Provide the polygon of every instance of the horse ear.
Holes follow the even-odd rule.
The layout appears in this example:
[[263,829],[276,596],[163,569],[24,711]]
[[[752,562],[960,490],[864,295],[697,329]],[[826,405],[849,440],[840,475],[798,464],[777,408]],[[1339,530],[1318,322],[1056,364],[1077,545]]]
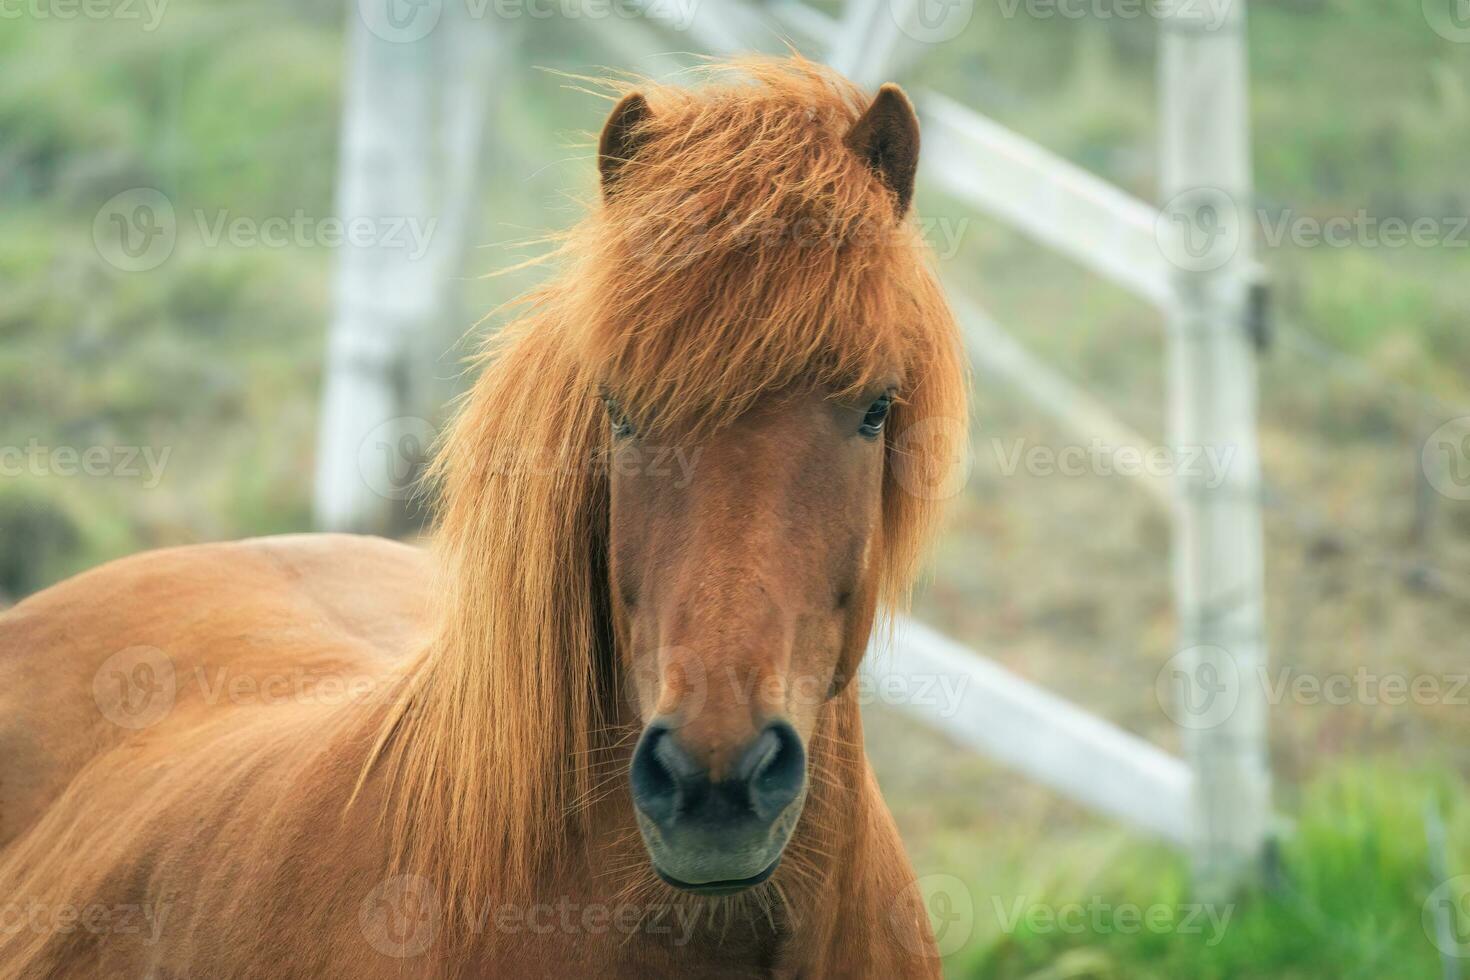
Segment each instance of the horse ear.
[[623,167],[631,160],[650,135],[644,124],[653,116],[642,94],[635,92],[627,95],[615,106],[605,124],[599,140],[598,163],[604,200],[610,198],[615,181]]
[[920,143],[918,121],[910,100],[896,84],[888,83],[882,86],[873,102],[844,138],[845,145],[858,155],[896,196],[896,210],[899,217],[905,215],[912,200]]

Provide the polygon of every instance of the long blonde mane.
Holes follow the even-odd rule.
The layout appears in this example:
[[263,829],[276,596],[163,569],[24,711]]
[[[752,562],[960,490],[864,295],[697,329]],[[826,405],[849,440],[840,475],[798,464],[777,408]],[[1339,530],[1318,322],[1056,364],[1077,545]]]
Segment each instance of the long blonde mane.
[[888,607],[904,602],[939,504],[906,484],[902,468],[941,472],[953,462],[954,440],[913,437],[938,419],[940,434],[964,431],[966,382],[953,324],[912,221],[896,221],[894,197],[842,141],[869,101],[856,87],[814,63],[788,59],[713,65],[698,88],[604,83],[611,95],[640,90],[652,109],[639,155],[621,171],[612,200],[594,207],[554,250],[560,272],[525,300],[524,314],[498,332],[480,356],[482,371],[438,453],[432,474],[439,497],[440,623],[433,642],[405,667],[408,692],[387,717],[368,767],[389,780],[385,814],[399,870],[427,875],[465,912],[527,895],[537,879],[580,834],[594,777],[585,761],[606,741],[617,714],[615,664],[606,618],[607,482],[600,460],[609,436],[600,390],[611,390],[645,430],[688,439],[741,414],[760,394],[793,385],[818,386],[840,396],[892,376],[900,381],[900,398],[890,424],[878,590]]

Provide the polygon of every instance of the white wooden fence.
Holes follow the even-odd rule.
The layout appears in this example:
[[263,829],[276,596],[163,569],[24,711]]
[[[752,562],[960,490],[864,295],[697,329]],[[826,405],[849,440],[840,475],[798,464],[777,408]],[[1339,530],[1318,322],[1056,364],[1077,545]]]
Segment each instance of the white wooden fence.
[[[1162,184],[1166,210],[1142,202],[938,92],[911,91],[923,121],[922,179],[976,210],[1007,223],[1164,311],[1169,325],[1169,428],[1166,445],[1229,450],[1231,463],[1223,483],[1140,475],[1138,484],[1174,518],[1173,561],[1183,699],[1213,698],[1220,677],[1236,678],[1232,710],[1185,728],[1186,762],[1014,675],[917,621],[900,623],[892,650],[872,650],[866,667],[900,679],[945,676],[960,695],[959,711],[907,708],[953,738],[1099,811],[1190,849],[1202,894],[1224,894],[1249,873],[1265,846],[1272,814],[1265,751],[1265,695],[1260,685],[1238,683],[1264,665],[1260,499],[1255,427],[1255,356],[1244,323],[1254,269],[1242,214],[1251,192],[1248,163],[1241,2],[1207,6],[1216,24],[1161,14]],[[849,0],[840,22],[795,0],[778,0],[757,9],[737,0],[702,0],[680,37],[715,55],[782,48],[788,34],[869,88],[889,79],[917,0]],[[963,284],[950,283],[972,358],[980,369],[1005,379],[1082,438],[1147,450],[1151,446],[1079,387],[1035,357],[966,298]],[[649,2],[644,22],[613,18],[594,22],[601,38],[629,64],[641,64],[670,45],[652,26],[674,8]],[[350,454],[344,444],[332,445],[333,383],[328,381],[322,486]],[[1215,246],[1223,228],[1226,248],[1202,261],[1175,236],[1206,230]],[[344,152],[344,198],[356,186]],[[343,513],[323,506],[323,521],[340,525]]]

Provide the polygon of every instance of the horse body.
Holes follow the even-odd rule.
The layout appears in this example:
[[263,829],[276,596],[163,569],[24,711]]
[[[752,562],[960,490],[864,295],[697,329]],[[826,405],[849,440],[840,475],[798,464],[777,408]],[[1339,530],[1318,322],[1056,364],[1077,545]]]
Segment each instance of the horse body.
[[[428,555],[416,549],[373,538],[303,535],[153,552],[110,564],[40,593],[0,618],[0,778],[0,877],[8,894],[0,977],[545,976],[900,976],[910,952],[841,941],[840,920],[903,924],[889,900],[903,897],[902,852],[866,769],[840,776],[847,789],[818,846],[867,854],[862,864],[833,873],[815,889],[797,879],[785,892],[792,903],[738,921],[717,901],[630,902],[606,871],[637,859],[631,807],[616,794],[595,809],[596,838],[540,878],[532,901],[494,901],[464,920],[428,915],[427,895],[394,886],[372,785],[348,808],[394,668],[428,631]],[[168,651],[157,661],[138,653],[123,665],[167,663],[172,671],[168,711],[136,729],[117,724],[110,683],[106,661],[114,652]],[[454,954],[436,954],[439,928],[463,932]],[[831,716],[857,722],[856,704],[850,701]],[[311,677],[346,681],[326,689]],[[126,696],[145,700],[141,685]]]
[[784,977],[934,977],[939,970],[924,906],[863,751],[857,688],[850,684],[879,612],[904,602],[964,436],[965,380],[956,330],[906,213],[912,196],[918,124],[903,93],[888,85],[873,100],[825,69],[796,59],[713,68],[748,80],[700,91],[625,88],[598,147],[604,201],[558,250],[570,266],[528,298],[528,313],[498,332],[432,468],[439,504],[433,554],[370,538],[304,535],[162,551],[112,563],[25,600],[0,618],[0,977]]
[[[423,639],[429,606],[424,593],[428,559],[420,550],[375,539],[326,535],[289,537],[152,552],[111,563],[35,595],[0,618],[0,695],[8,700],[0,719],[0,758],[7,769],[0,785],[0,847],[33,823],[88,763],[108,752],[156,735],[161,727],[197,724],[224,709],[276,706],[271,690],[244,692],[241,677],[275,683],[315,675],[374,677]],[[170,684],[166,692],[131,687],[136,669],[167,665],[171,679],[154,671],[153,684]],[[167,710],[166,726],[141,715],[132,729],[127,710]],[[104,662],[131,648],[137,655],[118,657],[112,670]],[[149,650],[164,654],[155,666]]]
[[[1,881],[5,881],[11,920],[0,943],[0,968],[25,976],[142,976],[155,967],[165,976],[252,974],[239,953],[269,936],[303,929],[317,937],[301,950],[324,949],[333,924],[311,921],[327,908],[309,893],[330,867],[348,888],[352,873],[372,875],[371,851],[342,847],[372,832],[368,813],[342,814],[363,756],[367,713],[341,695],[312,688],[313,678],[353,678],[369,685],[388,676],[394,660],[418,641],[425,628],[424,554],[405,545],[343,536],[301,536],[153,552],[107,565],[31,597],[0,619],[0,747]],[[266,929],[273,907],[292,913]],[[95,930],[70,916],[94,915]],[[362,825],[344,837],[343,821]]]

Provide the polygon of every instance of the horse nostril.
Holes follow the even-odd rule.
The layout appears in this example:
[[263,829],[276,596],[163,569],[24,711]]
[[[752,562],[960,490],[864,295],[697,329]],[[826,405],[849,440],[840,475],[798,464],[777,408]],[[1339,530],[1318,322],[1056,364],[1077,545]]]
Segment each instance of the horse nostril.
[[666,830],[678,821],[709,825],[736,823],[752,817],[769,824],[798,797],[805,783],[805,753],[798,734],[787,722],[778,721],[768,724],[754,741],[747,745],[722,781],[712,784],[709,771],[683,747],[672,731],[658,722],[645,729],[634,752],[629,775],[633,802],[643,815]]
[[789,722],[775,721],[768,724],[762,733],[745,753],[738,771],[747,783],[751,807],[764,820],[774,820],[800,793],[805,783],[805,753],[799,736]]
[[658,823],[665,823],[673,818],[683,804],[691,786],[702,778],[702,770],[691,756],[679,746],[669,729],[659,725],[650,725],[640,738],[631,762],[630,781],[634,802],[646,816]]

